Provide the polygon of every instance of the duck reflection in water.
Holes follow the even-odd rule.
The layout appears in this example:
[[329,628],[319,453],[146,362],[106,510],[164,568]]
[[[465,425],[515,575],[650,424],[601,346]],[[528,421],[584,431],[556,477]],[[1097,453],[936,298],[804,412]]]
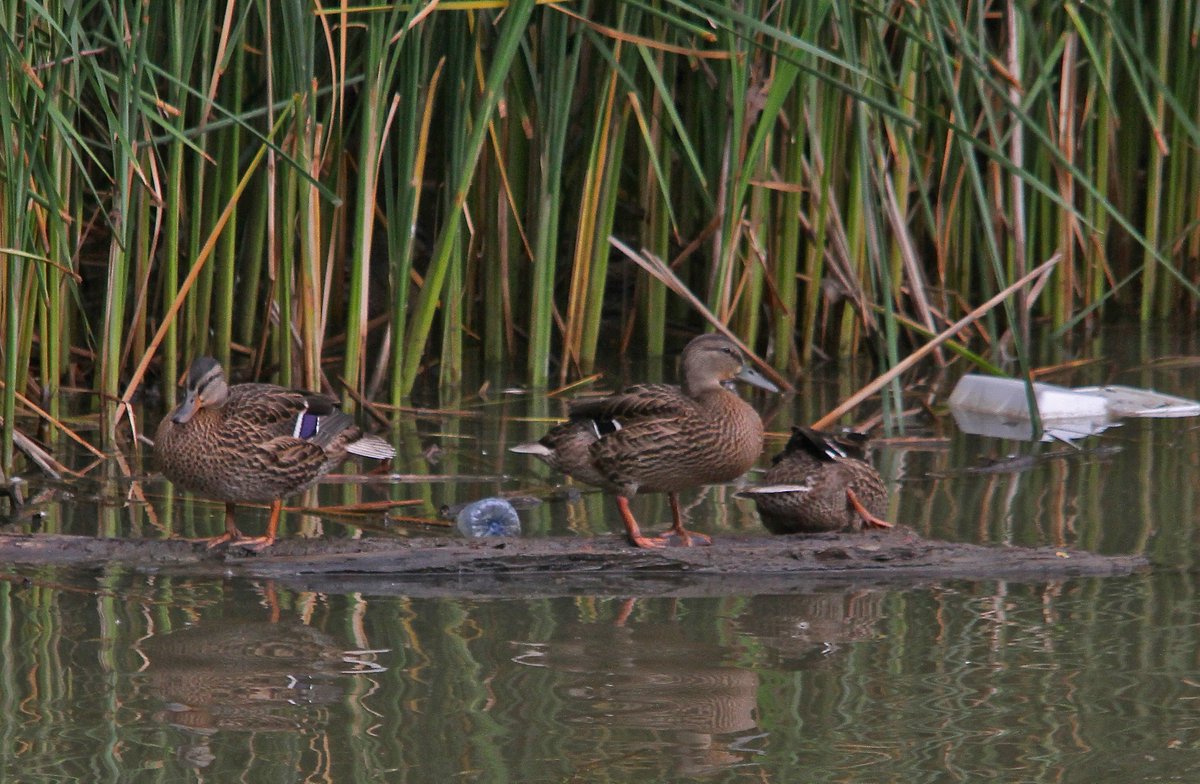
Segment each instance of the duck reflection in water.
[[562,626],[552,641],[544,645],[529,645],[515,660],[523,664],[548,668],[561,674],[559,694],[564,703],[563,722],[604,736],[609,752],[621,729],[637,731],[628,743],[630,764],[641,769],[648,758],[671,757],[676,776],[691,777],[755,763],[754,741],[760,737],[757,720],[758,673],[720,663],[728,653],[716,644],[695,639],[683,622],[646,622],[626,620],[632,601],[616,623],[572,624]]
[[293,621],[271,622],[240,618],[209,621],[143,640],[136,651],[146,663],[138,677],[139,689],[161,706],[151,714],[155,721],[188,731],[193,743],[180,751],[195,767],[203,767],[213,760],[206,738],[217,731],[264,732],[318,732],[329,718],[312,707],[334,704],[343,698],[343,686],[336,680],[346,668],[346,654],[327,633]]
[[774,657],[769,663],[772,668],[784,670],[805,670],[827,665],[836,659],[835,655],[853,643],[871,640],[878,636],[878,623],[885,616],[883,602],[886,592],[865,590],[831,591],[804,594],[751,596],[748,606],[737,616],[735,627],[741,633],[753,639],[754,647]]

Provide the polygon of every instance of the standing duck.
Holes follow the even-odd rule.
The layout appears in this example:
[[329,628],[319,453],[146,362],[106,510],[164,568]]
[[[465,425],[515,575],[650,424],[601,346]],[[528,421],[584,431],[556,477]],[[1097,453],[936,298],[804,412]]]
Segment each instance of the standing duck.
[[782,452],[773,458],[773,465],[766,473],[763,485],[744,490],[738,495],[753,498],[765,527],[774,534],[807,533],[894,527],[883,518],[887,503],[887,492],[879,473],[868,463],[866,452],[867,435],[859,433],[834,434],[803,427],[792,427],[793,434]]
[[[194,493],[226,502],[225,533],[207,541],[211,547],[228,541],[260,551],[275,542],[283,497],[308,489],[350,454],[385,459],[393,457],[396,451],[382,438],[363,434],[349,415],[337,409],[337,400],[331,396],[261,383],[228,384],[221,365],[212,357],[199,357],[189,366],[186,399],[162,420],[156,433],[154,452],[161,471],[172,482]],[[236,503],[271,503],[266,536],[245,538],[233,522]]]
[[[614,495],[631,542],[638,547],[660,547],[672,533],[689,546],[693,536],[708,544],[708,537],[685,530],[682,520],[678,492],[704,484],[731,481],[746,472],[762,453],[763,425],[757,412],[730,389],[735,379],[772,391],[779,390],[752,368],[736,344],[722,335],[710,334],[696,337],[682,351],[683,386],[660,384],[635,385],[608,397],[571,403],[568,421],[551,429],[539,441],[515,446],[511,451],[534,455],[556,469]],[[643,537],[628,503],[639,492],[667,492],[673,516],[673,529],[659,538]]]

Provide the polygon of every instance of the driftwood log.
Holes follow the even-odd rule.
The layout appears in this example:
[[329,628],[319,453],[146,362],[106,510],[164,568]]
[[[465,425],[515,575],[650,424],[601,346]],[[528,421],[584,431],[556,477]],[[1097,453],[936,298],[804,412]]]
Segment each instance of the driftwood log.
[[251,553],[237,547],[208,550],[201,544],[178,540],[135,540],[35,534],[0,534],[0,563],[11,565],[51,565],[90,568],[115,565],[135,570],[183,576],[226,576],[271,579],[298,589],[416,596],[521,597],[593,593],[636,596],[704,596],[793,592],[824,587],[916,583],[947,579],[1047,581],[1079,576],[1125,575],[1148,567],[1145,557],[1133,555],[1106,556],[1071,549],[986,546],[929,540],[902,529],[898,531],[800,536],[717,536],[712,546],[639,550],[617,537],[579,538],[574,537],[474,540],[444,537],[341,539],[284,539],[263,553]]

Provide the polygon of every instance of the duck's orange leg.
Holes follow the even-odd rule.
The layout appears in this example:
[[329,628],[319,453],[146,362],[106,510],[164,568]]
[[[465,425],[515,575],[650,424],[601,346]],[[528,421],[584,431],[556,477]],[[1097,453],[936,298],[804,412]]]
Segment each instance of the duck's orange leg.
[[628,499],[623,496],[617,495],[616,500],[627,531],[628,538],[633,545],[643,548],[653,548],[665,546],[665,542],[643,536],[637,523],[629,507]]
[[212,548],[228,542],[236,541],[242,537],[241,533],[234,522],[235,514],[235,504],[231,502],[226,502],[225,507],[225,532],[219,536],[201,539],[197,541],[205,542],[208,548]]
[[878,517],[867,510],[852,489],[847,488],[846,492],[848,501],[862,519],[865,528],[870,528],[891,529],[895,524]]
[[668,538],[672,536],[678,536],[684,546],[692,546],[694,538],[702,544],[711,545],[711,538],[704,534],[689,531],[684,528],[680,503],[677,492],[670,492],[668,497],[673,517],[673,525],[670,530],[660,535],[660,539]]
[[271,504],[268,525],[266,535],[259,537],[240,537],[232,543],[254,551],[260,551],[269,547],[276,541],[277,532],[282,505],[282,499],[274,499]]

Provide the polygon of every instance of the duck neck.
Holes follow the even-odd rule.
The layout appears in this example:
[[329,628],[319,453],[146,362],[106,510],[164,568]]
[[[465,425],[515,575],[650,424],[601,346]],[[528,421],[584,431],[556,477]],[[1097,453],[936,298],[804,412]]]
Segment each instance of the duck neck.
[[729,391],[718,382],[712,379],[697,380],[689,379],[685,379],[681,385],[683,393],[688,397],[695,399],[711,396],[715,394],[728,393]]

